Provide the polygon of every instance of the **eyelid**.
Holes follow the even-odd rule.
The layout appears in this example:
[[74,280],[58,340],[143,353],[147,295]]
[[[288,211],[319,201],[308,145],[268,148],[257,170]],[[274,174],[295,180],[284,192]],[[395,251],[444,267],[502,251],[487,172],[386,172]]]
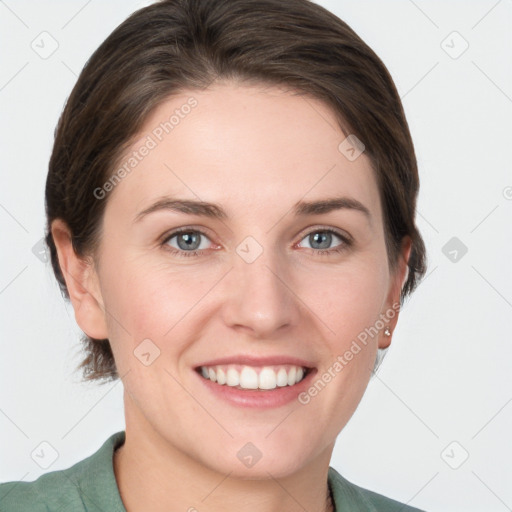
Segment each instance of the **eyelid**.
[[347,232],[343,230],[331,226],[325,225],[314,224],[314,225],[309,226],[303,230],[299,233],[300,238],[299,242],[306,236],[312,233],[312,232],[323,231],[331,232],[335,234],[344,240],[351,243],[354,242],[353,237]]
[[[300,243],[305,236],[317,231],[323,231],[332,232],[348,243],[354,242],[353,237],[347,232],[331,226],[314,224],[303,229],[297,236],[300,237],[297,243]],[[170,239],[179,234],[185,232],[196,232],[207,237],[211,241],[212,236],[209,233],[209,228],[195,226],[189,225],[191,226],[184,226],[170,230],[161,236],[161,243],[163,244],[167,243]]]
[[213,237],[209,233],[210,230],[204,227],[192,226],[183,226],[176,228],[172,229],[164,233],[160,238],[161,243],[165,243],[175,236],[185,232],[196,232],[207,237],[210,239]]

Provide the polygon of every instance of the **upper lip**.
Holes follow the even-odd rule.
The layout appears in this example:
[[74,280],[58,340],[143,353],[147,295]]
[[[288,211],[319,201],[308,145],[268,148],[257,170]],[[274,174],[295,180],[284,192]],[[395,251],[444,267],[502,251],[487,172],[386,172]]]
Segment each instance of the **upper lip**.
[[270,356],[264,357],[259,357],[248,355],[234,355],[204,362],[198,365],[197,368],[204,366],[211,367],[211,366],[235,364],[253,366],[263,366],[292,365],[303,367],[310,369],[315,368],[312,363],[302,359],[285,355]]

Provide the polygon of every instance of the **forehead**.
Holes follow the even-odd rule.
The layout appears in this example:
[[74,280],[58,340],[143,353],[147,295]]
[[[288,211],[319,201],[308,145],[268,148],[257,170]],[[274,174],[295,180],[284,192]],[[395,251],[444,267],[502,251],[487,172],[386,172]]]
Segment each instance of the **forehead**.
[[225,83],[203,91],[193,90],[182,92],[161,104],[146,120],[135,141],[118,163],[116,169],[124,168],[123,178],[116,185],[109,199],[108,209],[122,208],[125,213],[135,213],[166,195],[222,204],[228,215],[239,216],[241,211],[256,218],[264,211],[287,210],[300,199],[308,201],[342,195],[357,199],[369,208],[377,222],[380,218],[380,203],[376,180],[368,158],[364,153],[354,160],[349,160],[343,150],[346,138],[330,108],[320,100],[269,86],[250,86]]

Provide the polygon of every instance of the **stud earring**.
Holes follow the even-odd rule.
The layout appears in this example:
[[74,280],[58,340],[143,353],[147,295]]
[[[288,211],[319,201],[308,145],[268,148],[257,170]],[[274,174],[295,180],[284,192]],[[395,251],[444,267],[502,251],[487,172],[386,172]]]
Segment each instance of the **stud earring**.
[[390,327],[386,327],[384,331],[384,334],[387,336],[391,336],[391,332],[389,328]]

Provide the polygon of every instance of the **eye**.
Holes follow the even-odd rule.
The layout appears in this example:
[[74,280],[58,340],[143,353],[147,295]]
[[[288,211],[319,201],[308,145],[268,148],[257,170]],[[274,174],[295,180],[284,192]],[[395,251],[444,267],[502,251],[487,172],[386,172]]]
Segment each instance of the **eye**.
[[[305,236],[302,240],[306,240],[310,244],[310,248],[314,250],[315,254],[324,255],[339,253],[347,249],[351,246],[352,242],[348,237],[332,229],[324,228],[320,229],[316,229]],[[331,245],[336,238],[341,239],[341,243],[330,249]]]
[[204,241],[210,239],[202,232],[198,230],[186,228],[174,231],[163,240],[162,245],[166,247],[173,254],[187,257],[200,255],[204,250],[208,249],[208,243]]
[[[181,257],[202,256],[206,254],[211,242],[206,234],[199,230],[190,228],[182,228],[172,232],[172,233],[165,237],[161,244],[165,249],[170,251],[174,255]],[[330,228],[317,228],[305,236],[302,240],[307,240],[315,255],[332,255],[347,250],[352,244],[351,238],[336,231]],[[336,238],[342,242],[329,249]],[[299,243],[298,247],[303,247]]]

